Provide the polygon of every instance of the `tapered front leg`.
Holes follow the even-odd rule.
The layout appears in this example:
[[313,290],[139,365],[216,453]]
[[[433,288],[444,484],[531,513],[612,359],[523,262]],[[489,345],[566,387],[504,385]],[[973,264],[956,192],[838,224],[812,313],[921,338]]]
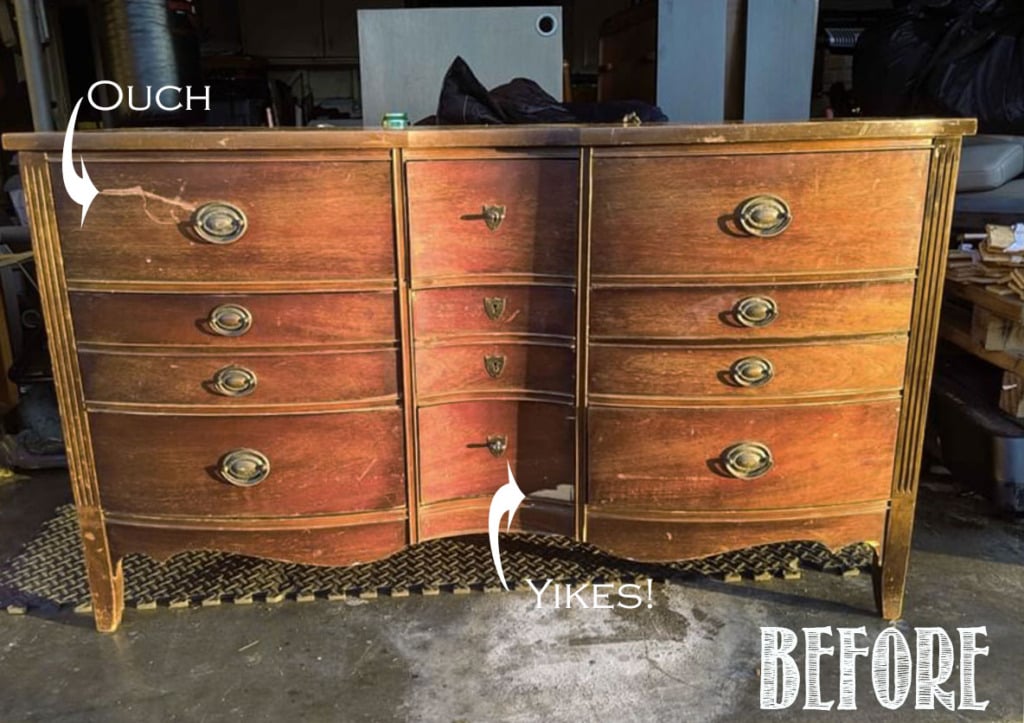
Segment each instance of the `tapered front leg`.
[[900,497],[893,499],[887,522],[885,540],[880,551],[876,549],[876,562],[873,575],[876,603],[882,617],[891,621],[899,619],[902,615],[906,577],[909,562],[915,505],[915,499],[911,497]]
[[124,606],[124,585],[121,559],[112,556],[101,510],[93,509],[79,509],[79,519],[94,617],[97,629],[102,632],[114,632],[121,622]]

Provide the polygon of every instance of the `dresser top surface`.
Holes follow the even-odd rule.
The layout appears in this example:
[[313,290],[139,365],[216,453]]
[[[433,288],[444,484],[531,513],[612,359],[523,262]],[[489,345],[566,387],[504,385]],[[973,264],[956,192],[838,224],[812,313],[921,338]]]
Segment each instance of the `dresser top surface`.
[[[368,130],[301,128],[229,128],[123,129],[74,132],[75,151],[302,150],[329,150],[415,148],[565,146],[607,146],[829,141],[864,139],[906,139],[971,135],[976,132],[976,119],[919,119],[829,120],[787,123],[736,123],[716,125],[649,124],[642,126],[602,125],[553,125],[416,127],[405,130]],[[65,136],[63,132],[11,133],[3,135],[3,147],[17,151],[61,151]]]

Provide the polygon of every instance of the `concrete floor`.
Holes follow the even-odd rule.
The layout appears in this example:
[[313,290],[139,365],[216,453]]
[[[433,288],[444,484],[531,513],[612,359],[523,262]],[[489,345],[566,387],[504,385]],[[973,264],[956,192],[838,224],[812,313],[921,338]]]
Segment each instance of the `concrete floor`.
[[[867,628],[866,646],[887,626],[875,616],[869,576],[848,578],[805,572],[802,580],[739,584],[710,581],[656,586],[651,609],[537,609],[533,593],[449,595],[368,601],[292,603],[179,610],[127,611],[121,629],[111,636],[95,633],[89,615],[0,615],[0,722],[117,721],[337,720],[512,721],[609,720],[722,721],[826,719],[836,712],[802,711],[805,688],[789,710],[759,711],[760,626]],[[915,711],[913,690],[901,710],[889,711],[876,702],[866,658],[858,662],[857,710],[841,713],[845,721],[937,720],[1024,721],[1024,526],[989,517],[984,504],[940,480],[926,484],[919,509],[907,594],[906,619],[897,625],[913,647],[915,626],[942,626],[957,644],[957,627],[987,626],[988,657],[977,657],[977,699],[990,701],[985,712]],[[14,553],[67,494],[64,475],[50,473],[0,487],[0,559]],[[838,664],[827,656],[822,663],[822,698],[838,698]],[[958,693],[959,665],[945,688]],[[796,658],[802,672],[802,641]]]

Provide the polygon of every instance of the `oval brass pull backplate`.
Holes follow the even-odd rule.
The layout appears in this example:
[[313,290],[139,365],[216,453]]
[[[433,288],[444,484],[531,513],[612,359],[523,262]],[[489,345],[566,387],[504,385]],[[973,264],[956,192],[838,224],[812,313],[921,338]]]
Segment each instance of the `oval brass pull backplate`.
[[239,397],[246,396],[255,391],[257,384],[257,378],[254,372],[244,367],[232,365],[220,369],[214,374],[212,385],[214,391],[222,396],[231,397]]
[[774,465],[774,460],[770,449],[764,444],[757,442],[742,442],[732,445],[724,450],[721,457],[723,466],[729,475],[738,479],[754,479],[767,473]]
[[765,238],[777,236],[787,229],[792,220],[792,215],[788,204],[782,199],[773,195],[759,195],[744,201],[737,212],[737,221],[741,228],[747,233],[753,236]]
[[194,213],[192,223],[193,230],[200,239],[209,243],[221,245],[233,243],[243,236],[247,229],[247,218],[243,211],[237,207],[229,203],[218,201],[202,205]]
[[270,461],[263,453],[253,449],[243,448],[229,452],[221,458],[218,471],[221,478],[232,485],[242,487],[250,487],[262,483],[270,474]]
[[778,306],[772,298],[765,296],[754,296],[741,299],[734,304],[734,315],[738,323],[747,327],[764,327],[774,322],[778,315]]
[[734,384],[743,387],[757,387],[762,386],[770,382],[774,375],[774,367],[770,361],[761,357],[751,356],[736,360],[730,367],[729,375]]
[[229,337],[240,336],[248,332],[252,325],[253,317],[250,311],[243,306],[235,304],[223,304],[213,309],[208,316],[208,327],[216,334]]

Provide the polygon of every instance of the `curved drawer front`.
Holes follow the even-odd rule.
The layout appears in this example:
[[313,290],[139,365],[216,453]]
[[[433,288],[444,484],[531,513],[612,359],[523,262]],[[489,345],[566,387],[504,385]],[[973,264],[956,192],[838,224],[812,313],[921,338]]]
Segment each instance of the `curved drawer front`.
[[417,340],[448,338],[469,335],[532,335],[571,338],[575,335],[576,303],[575,292],[570,288],[535,286],[473,286],[456,288],[420,290],[413,292],[413,314],[414,334]]
[[[121,513],[190,515],[200,517],[237,516],[291,516],[396,508],[405,504],[402,415],[398,407],[388,410],[317,415],[250,417],[167,416],[100,413],[89,413],[97,471],[103,481],[102,502],[105,509]],[[264,456],[269,472],[262,481],[244,488],[226,480],[223,469],[230,454],[244,449]],[[232,468],[236,482],[251,482],[253,469],[244,458]]]
[[[590,329],[592,339],[727,339],[731,340],[805,338],[867,334],[904,333],[909,327],[913,288],[912,282],[870,284],[822,284],[779,286],[764,286],[594,289],[591,294]],[[740,320],[745,308],[747,325]]]
[[711,397],[756,398],[896,390],[902,388],[906,355],[907,338],[903,336],[875,342],[835,342],[830,344],[782,345],[759,345],[698,348],[592,345],[589,352],[590,390],[591,397],[616,396],[707,398]]
[[930,151],[923,149],[902,151],[684,157],[600,158],[594,160],[592,240],[592,274],[599,276],[646,275],[699,276],[705,274],[824,272],[877,269],[911,269],[917,265]]
[[[201,281],[214,282],[344,279],[391,279],[395,274],[390,168],[389,161],[305,161],[108,162],[86,158],[90,176],[101,191],[90,208],[86,225],[80,227],[81,208],[62,192],[55,195],[65,270],[69,280]],[[225,204],[231,208],[204,218],[212,203]],[[227,234],[207,241],[200,233],[203,228]]]
[[531,402],[488,401],[458,403],[422,408],[418,411],[421,500],[424,504],[463,497],[490,496],[508,481],[506,463],[510,464],[523,493],[563,500],[570,500],[574,477],[575,420],[573,406]]
[[592,505],[616,505],[667,510],[769,509],[880,500],[890,496],[899,406],[895,401],[823,406],[686,410],[591,409],[589,416],[590,477],[588,502]]
[[[394,292],[245,295],[133,294],[75,292],[69,295],[77,340],[81,343],[144,345],[226,346],[232,348],[284,345],[294,346],[339,344],[361,342],[393,342],[397,337]],[[239,307],[248,314],[248,328],[239,335],[224,335],[224,328],[230,329],[230,320],[221,324],[219,333],[214,326],[217,310]]]
[[534,344],[493,342],[493,343],[416,348],[416,376],[418,397],[422,400],[427,397],[462,392],[496,392],[525,391],[546,392],[570,397],[574,394],[575,354],[571,348]]
[[576,273],[576,237],[578,225],[578,163],[573,160],[547,159],[505,159],[497,160],[412,161],[406,164],[412,279],[500,274],[515,274],[572,278]]
[[239,406],[320,403],[361,400],[395,402],[398,395],[398,365],[396,350],[264,355],[191,355],[169,354],[152,355],[79,352],[86,401],[130,404]]

